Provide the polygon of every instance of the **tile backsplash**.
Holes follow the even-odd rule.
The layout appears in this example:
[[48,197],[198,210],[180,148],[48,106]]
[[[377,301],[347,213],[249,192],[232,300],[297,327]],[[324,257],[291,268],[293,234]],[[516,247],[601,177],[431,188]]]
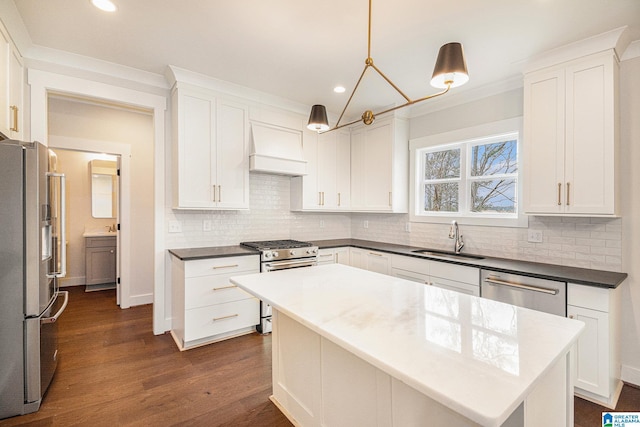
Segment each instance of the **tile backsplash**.
[[[250,179],[250,209],[246,211],[181,211],[167,208],[166,221],[180,221],[182,229],[180,233],[165,233],[166,248],[179,248],[234,245],[242,241],[280,239],[316,240],[320,239],[353,238],[449,250],[453,248],[453,242],[448,238],[449,224],[411,223],[407,232],[408,214],[324,213],[290,212],[290,177],[251,172]],[[622,219],[616,218],[529,217],[529,229],[542,232],[543,240],[540,244],[528,242],[528,228],[493,227],[461,225],[460,230],[465,242],[465,252],[515,259],[613,271],[621,271],[622,246]],[[210,222],[212,229],[205,231],[205,221]]]

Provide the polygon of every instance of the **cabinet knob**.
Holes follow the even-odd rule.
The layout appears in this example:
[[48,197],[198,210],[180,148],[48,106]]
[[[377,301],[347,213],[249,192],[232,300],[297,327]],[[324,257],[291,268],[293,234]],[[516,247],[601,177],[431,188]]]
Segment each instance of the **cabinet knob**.
[[115,250],[110,250],[110,254],[111,252],[113,255],[114,251]]
[[570,319],[574,319],[574,315],[570,315],[568,316]]

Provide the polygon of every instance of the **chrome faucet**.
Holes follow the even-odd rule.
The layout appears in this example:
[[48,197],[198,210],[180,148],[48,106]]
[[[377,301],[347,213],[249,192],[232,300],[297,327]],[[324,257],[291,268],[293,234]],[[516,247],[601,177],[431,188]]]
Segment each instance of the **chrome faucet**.
[[449,236],[450,239],[455,239],[454,244],[455,254],[459,254],[464,246],[463,236],[459,233],[459,229],[457,221],[453,220],[450,227]]

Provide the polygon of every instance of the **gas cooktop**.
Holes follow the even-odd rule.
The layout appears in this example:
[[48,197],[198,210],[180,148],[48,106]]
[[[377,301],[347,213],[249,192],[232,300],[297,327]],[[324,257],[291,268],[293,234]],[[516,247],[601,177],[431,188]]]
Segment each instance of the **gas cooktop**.
[[311,243],[294,240],[274,240],[272,241],[265,241],[245,242],[241,242],[240,245],[263,251],[270,250],[284,249],[301,248],[313,246],[313,244]]

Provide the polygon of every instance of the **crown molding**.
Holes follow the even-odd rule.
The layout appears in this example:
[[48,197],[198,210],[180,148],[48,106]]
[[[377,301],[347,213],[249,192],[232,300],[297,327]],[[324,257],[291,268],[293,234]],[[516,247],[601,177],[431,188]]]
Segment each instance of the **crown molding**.
[[640,57],[640,40],[636,40],[636,41],[631,42],[625,51],[621,58],[621,61],[631,60],[632,59]]

